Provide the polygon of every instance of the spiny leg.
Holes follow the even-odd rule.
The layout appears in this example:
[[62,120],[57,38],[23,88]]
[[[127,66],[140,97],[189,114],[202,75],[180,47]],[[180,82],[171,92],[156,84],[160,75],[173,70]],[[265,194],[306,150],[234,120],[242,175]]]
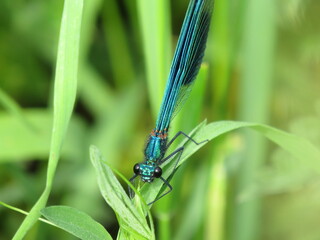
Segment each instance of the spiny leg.
[[174,168],[176,168],[177,165],[179,161],[181,156],[184,149],[184,146],[183,146],[181,147],[180,147],[173,152],[163,159],[161,160],[159,165],[163,164],[165,162],[170,159],[175,155],[179,153],[180,153],[179,157],[176,163]]
[[169,186],[169,190],[160,196],[156,198],[156,199],[149,203],[147,204],[150,205],[151,205],[157,201],[161,198],[168,194],[169,193],[173,190],[173,188],[167,180],[162,177],[159,178],[167,185],[168,188]]
[[165,179],[162,177],[159,178],[164,182],[167,187],[169,187],[169,190],[158,197],[154,200],[151,202],[147,204],[150,205],[157,201],[161,198],[168,194],[169,193],[173,190],[173,188],[170,184],[169,181],[170,181],[173,174],[176,170],[178,164],[180,160],[182,153],[184,149],[184,147],[181,147],[177,149],[161,161],[160,164],[161,164],[174,156],[174,155],[179,154],[178,160],[176,162],[174,166],[173,170],[167,179]]
[[[197,145],[199,145],[203,143],[210,141],[207,139],[198,143],[199,142],[197,142],[189,136],[183,132],[181,131],[179,131],[169,142],[166,147],[167,150],[174,141],[175,141],[178,136],[183,135],[189,139],[190,140]],[[184,146],[181,147],[177,149],[169,155],[163,159],[161,160],[159,165],[163,163],[174,156],[176,154],[180,152],[180,156],[179,156],[177,161],[175,165],[172,173],[171,174],[174,172],[180,160],[182,153],[184,149]]]
[[[150,203],[148,203],[148,205],[152,204],[172,191],[173,187],[171,186],[169,182],[171,179],[174,173],[177,169],[180,159],[184,150],[184,146],[181,147],[177,149],[166,157],[160,161],[160,165],[173,157],[177,154],[179,154],[178,158],[174,166],[173,170],[167,179],[161,178],[163,177],[159,178],[169,187],[169,190],[160,196]],[[183,135],[193,142],[197,145],[201,144],[205,142],[208,142],[208,139],[198,143],[189,136],[183,132],[181,131],[179,131],[170,141],[167,145],[166,148],[168,149],[169,147],[175,140],[178,136]]]
[[169,147],[175,140],[178,136],[183,135],[197,145],[201,144],[205,142],[206,142],[210,141],[207,139],[198,143],[199,142],[197,142],[189,136],[183,132],[181,131],[179,131],[170,141],[167,145],[166,148],[168,149]]

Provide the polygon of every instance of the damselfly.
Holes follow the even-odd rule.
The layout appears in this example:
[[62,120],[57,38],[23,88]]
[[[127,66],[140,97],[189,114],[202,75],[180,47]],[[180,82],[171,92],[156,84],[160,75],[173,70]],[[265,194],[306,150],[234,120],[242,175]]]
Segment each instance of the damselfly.
[[[180,147],[170,154],[165,156],[167,150],[174,141],[179,135],[183,135],[197,145],[207,141],[208,140],[198,143],[186,134],[180,131],[168,142],[168,132],[171,120],[179,109],[191,87],[199,70],[203,57],[207,39],[213,5],[213,0],[191,0],[188,7],[173,59],[160,111],[156,122],[156,126],[150,133],[144,152],[145,157],[144,162],[135,164],[133,170],[135,175],[130,179],[131,183],[137,176],[141,176],[143,182],[151,183],[156,178],[161,179],[167,186],[170,189],[150,203],[151,204],[170,192],[173,189],[168,180],[162,177],[162,173],[161,164],[177,155],[177,160],[173,172],[175,171],[183,151],[185,147]],[[132,198],[132,192],[129,187],[130,194]]]

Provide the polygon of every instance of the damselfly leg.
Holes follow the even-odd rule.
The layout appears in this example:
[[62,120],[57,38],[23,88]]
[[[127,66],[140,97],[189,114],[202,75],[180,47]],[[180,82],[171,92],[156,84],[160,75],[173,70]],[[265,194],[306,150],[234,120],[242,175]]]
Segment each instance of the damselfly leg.
[[[130,196],[131,200],[134,196],[135,195],[134,192],[130,186],[128,185],[129,198]],[[129,180],[132,185],[134,185],[134,179],[139,175],[135,174],[134,173],[133,178],[132,176]]]

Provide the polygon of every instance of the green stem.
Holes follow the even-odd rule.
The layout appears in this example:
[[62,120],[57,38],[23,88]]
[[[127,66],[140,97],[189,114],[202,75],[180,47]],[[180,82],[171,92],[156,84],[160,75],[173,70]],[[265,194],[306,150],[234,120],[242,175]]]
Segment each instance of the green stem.
[[[261,123],[268,123],[269,113],[269,106],[271,93],[273,66],[273,60],[275,33],[275,2],[272,0],[266,0],[256,1],[249,1],[245,20],[243,46],[243,69],[239,97],[239,119],[247,121],[253,121]],[[240,240],[246,240],[257,239],[259,224],[259,215],[261,202],[260,199],[250,200],[243,202],[238,201],[240,194],[253,183],[254,177],[262,164],[266,156],[266,145],[264,139],[251,132],[245,132],[245,138],[246,148],[242,157],[243,161],[240,167],[237,180],[236,203],[233,213],[233,225],[231,239]]]

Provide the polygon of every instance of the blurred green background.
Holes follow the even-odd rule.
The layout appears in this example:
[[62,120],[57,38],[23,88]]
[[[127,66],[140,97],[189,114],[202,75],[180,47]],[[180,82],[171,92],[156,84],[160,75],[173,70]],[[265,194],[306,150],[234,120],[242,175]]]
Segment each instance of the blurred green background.
[[[48,205],[68,205],[86,212],[105,226],[110,233],[116,236],[118,225],[114,214],[103,200],[98,190],[93,168],[89,160],[89,145],[94,144],[98,146],[109,163],[129,178],[132,174],[132,166],[143,159],[142,151],[147,135],[153,127],[160,104],[174,49],[188,3],[187,0],[92,0],[84,2],[84,8],[79,65],[78,97],[74,113],[64,145],[53,188]],[[192,92],[183,109],[175,119],[171,131],[171,136],[178,130],[189,132],[206,117],[208,122],[222,120],[237,120],[264,123],[306,138],[316,146],[320,145],[320,42],[320,1],[316,0],[227,0],[216,0],[214,13],[203,67]],[[320,177],[288,154],[260,136],[248,130],[235,132],[218,138],[204,147],[186,164],[179,169],[173,181],[174,192],[155,204],[153,212],[159,239],[221,239],[242,240],[265,239],[320,240],[319,218],[320,212]],[[47,0],[17,1],[1,0],[0,6],[0,200],[28,212],[43,191],[52,129],[52,95],[58,38],[63,6],[63,0]],[[25,216],[0,206],[0,239],[10,239]],[[75,239],[71,235],[39,221],[25,239]],[[15,103],[21,106],[21,112],[14,107]]]

